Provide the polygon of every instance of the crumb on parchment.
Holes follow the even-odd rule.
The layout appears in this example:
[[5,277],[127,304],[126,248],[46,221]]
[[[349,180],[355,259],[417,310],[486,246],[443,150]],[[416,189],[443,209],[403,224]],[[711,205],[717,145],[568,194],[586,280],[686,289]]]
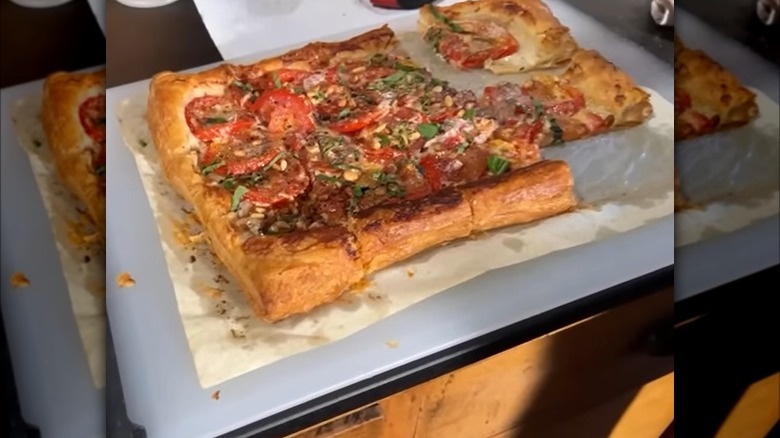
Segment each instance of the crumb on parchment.
[[212,399],[215,400],[219,400],[220,396],[220,390],[216,390],[218,391],[213,392],[211,396]]
[[396,348],[399,346],[399,342],[395,340],[388,340],[387,342],[386,340],[386,345],[390,348]]
[[28,287],[30,284],[30,282],[25,275],[21,272],[17,272],[12,275],[11,280],[12,287],[21,288]]
[[126,288],[133,287],[135,284],[135,280],[131,277],[129,273],[125,272],[121,272],[116,278],[116,282],[118,286]]
[[407,277],[411,278],[414,277],[414,276],[416,272],[414,268],[408,268],[406,271]]

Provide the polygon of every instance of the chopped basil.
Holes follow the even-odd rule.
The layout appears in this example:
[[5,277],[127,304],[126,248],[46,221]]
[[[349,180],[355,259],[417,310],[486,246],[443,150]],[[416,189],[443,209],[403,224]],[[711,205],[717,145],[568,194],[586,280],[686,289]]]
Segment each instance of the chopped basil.
[[293,92],[297,94],[303,94],[305,93],[305,89],[304,88],[299,86],[295,86],[294,88],[293,86]]
[[390,138],[388,135],[384,134],[380,134],[378,137],[379,144],[382,146],[386,146],[390,144]]
[[428,30],[424,36],[424,39],[432,45],[435,52],[439,54],[439,45],[443,35],[442,29],[437,27],[433,27]]
[[552,144],[558,144],[563,142],[563,131],[555,118],[551,117],[549,120],[551,133],[553,134],[553,139]]
[[212,172],[218,168],[225,164],[223,160],[217,160],[215,161],[202,167],[201,170],[201,174],[206,175]]
[[142,147],[146,147],[148,145],[147,142],[141,139],[141,140],[138,141],[139,145]]
[[431,11],[433,17],[437,20],[448,26],[453,32],[460,33],[465,33],[465,30],[460,26],[444,15],[434,6],[430,5],[429,7]]
[[42,142],[40,140],[34,139],[33,142],[34,146],[37,148],[42,146]]
[[407,73],[407,72],[403,70],[399,70],[379,80],[382,82],[389,85],[392,84],[396,83],[400,81],[406,77]]
[[439,125],[432,123],[424,123],[418,125],[417,128],[418,132],[426,139],[430,139],[436,136],[439,132]]
[[343,119],[347,117],[351,114],[351,110],[349,108],[345,108],[341,110],[337,116],[337,120],[339,120]]
[[534,109],[534,117],[538,119],[539,118],[544,114],[544,106],[540,101],[536,100],[533,101]]
[[226,123],[228,120],[224,117],[206,117],[202,119],[202,123],[205,124],[217,124]]
[[396,61],[394,65],[394,66],[397,70],[409,72],[420,70],[417,66],[398,61]]
[[252,87],[245,83],[238,80],[234,80],[232,84],[234,86],[246,92],[251,92],[253,91]]
[[395,197],[404,197],[406,194],[405,189],[399,184],[394,175],[385,172],[380,171],[373,173],[373,178],[382,186],[384,187],[389,195]]
[[354,185],[352,188],[351,197],[349,207],[349,211],[354,211],[358,206],[359,199],[363,197],[370,187],[358,185]]
[[336,176],[329,175],[323,174],[318,174],[314,177],[318,180],[331,184],[341,184],[342,180],[340,177]]
[[470,120],[474,118],[476,114],[476,110],[473,108],[468,108],[470,109],[466,109],[464,113],[463,118],[467,120]]
[[489,172],[493,175],[500,175],[504,173],[509,170],[510,164],[507,160],[501,157],[494,155],[489,155],[487,159],[487,165]]
[[243,197],[249,190],[243,185],[239,185],[234,191],[232,197],[230,211],[236,211]]
[[324,93],[322,91],[318,90],[319,91],[316,91],[313,97],[317,100],[320,101],[322,101],[326,99],[326,97]]
[[219,182],[220,185],[227,190],[232,190],[236,185],[236,181],[235,177],[228,177],[221,179]]
[[343,137],[334,137],[325,135],[321,135],[318,139],[318,143],[320,150],[321,155],[325,156],[324,155],[333,149],[343,144]]
[[374,65],[382,65],[386,62],[387,62],[389,58],[386,54],[377,53],[372,56],[369,61],[369,64],[373,66]]
[[98,175],[104,175],[106,172],[106,165],[102,165],[95,169],[95,173]]
[[470,145],[470,143],[466,141],[462,141],[458,146],[456,150],[457,154],[463,154]]
[[272,71],[271,74],[274,85],[277,88],[282,88],[282,84],[278,76],[278,75],[277,71]]

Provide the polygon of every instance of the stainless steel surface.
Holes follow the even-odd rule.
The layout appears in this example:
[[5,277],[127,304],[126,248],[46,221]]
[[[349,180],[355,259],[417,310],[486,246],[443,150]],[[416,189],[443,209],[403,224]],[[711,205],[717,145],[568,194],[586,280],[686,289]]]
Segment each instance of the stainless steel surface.
[[757,14],[759,18],[765,25],[770,26],[776,23],[777,19],[778,12],[780,9],[780,0],[758,0],[756,6]]
[[674,26],[674,0],[652,0],[651,5],[651,15],[657,24],[663,26]]

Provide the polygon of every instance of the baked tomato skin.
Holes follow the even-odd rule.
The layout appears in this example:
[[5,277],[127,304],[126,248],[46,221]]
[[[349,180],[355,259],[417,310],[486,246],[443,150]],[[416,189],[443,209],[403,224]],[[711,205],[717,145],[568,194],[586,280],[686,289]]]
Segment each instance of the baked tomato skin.
[[315,129],[312,113],[313,109],[310,102],[303,97],[283,88],[278,88],[265,91],[250,107],[250,110],[256,114],[267,124],[269,133],[276,134],[284,134],[290,131],[302,133],[309,133]]
[[248,187],[242,199],[262,207],[272,207],[284,205],[292,201],[307,190],[311,183],[311,178],[302,163],[298,160],[292,157],[285,157],[286,163],[285,170],[273,169],[266,172],[266,177],[260,184]]
[[455,32],[444,28],[439,31],[437,48],[443,57],[461,68],[470,69],[475,69],[484,67],[486,61],[499,59],[510,55],[516,52],[519,46],[517,40],[504,28],[494,23],[477,22],[473,23],[461,23],[464,32]]
[[[201,96],[190,101],[185,108],[185,118],[188,126],[193,134],[201,141],[208,142],[223,137],[228,137],[236,133],[252,127],[256,122],[254,117],[241,111],[231,99],[220,96]],[[216,107],[222,111],[217,112]]]
[[79,116],[82,126],[90,138],[99,143],[105,142],[105,95],[100,95],[89,98],[80,105],[79,110]]

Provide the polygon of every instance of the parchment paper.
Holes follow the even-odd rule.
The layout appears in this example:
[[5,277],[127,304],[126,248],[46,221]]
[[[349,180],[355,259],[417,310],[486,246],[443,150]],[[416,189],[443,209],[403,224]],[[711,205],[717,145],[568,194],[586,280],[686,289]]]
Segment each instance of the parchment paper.
[[27,153],[36,182],[46,208],[55,238],[63,273],[67,284],[72,308],[94,385],[98,388],[105,387],[105,250],[96,234],[96,230],[86,213],[86,209],[63,185],[58,179],[40,119],[42,95],[38,94],[14,102],[12,116],[20,144]]
[[[488,271],[631,230],[673,213],[673,120],[672,105],[651,89],[651,93],[655,114],[647,123],[633,129],[546,149],[545,156],[566,159],[573,168],[577,191],[583,202],[582,210],[528,225],[512,227],[428,251],[373,276],[365,287],[347,294],[335,303],[272,325],[256,320],[232,277],[215,258],[202,238],[200,227],[190,208],[163,179],[145,120],[146,93],[122,101],[117,112],[125,143],[132,151],[157,224],[183,324],[201,385],[209,387],[283,358],[342,338],[426,298]],[[455,86],[478,90],[498,78],[484,73],[455,73],[424,49],[418,35],[396,31],[410,55],[440,78],[448,80]],[[499,80],[521,80],[523,75],[503,76]],[[389,339],[388,348],[396,346]]]
[[778,190],[780,183],[780,173],[777,168],[780,131],[780,112],[777,104],[760,91],[751,89],[756,94],[760,115],[753,123],[737,129],[677,143],[675,152],[682,190],[696,208],[675,214],[675,246],[680,247],[740,229],[758,221],[775,215],[779,213]]

